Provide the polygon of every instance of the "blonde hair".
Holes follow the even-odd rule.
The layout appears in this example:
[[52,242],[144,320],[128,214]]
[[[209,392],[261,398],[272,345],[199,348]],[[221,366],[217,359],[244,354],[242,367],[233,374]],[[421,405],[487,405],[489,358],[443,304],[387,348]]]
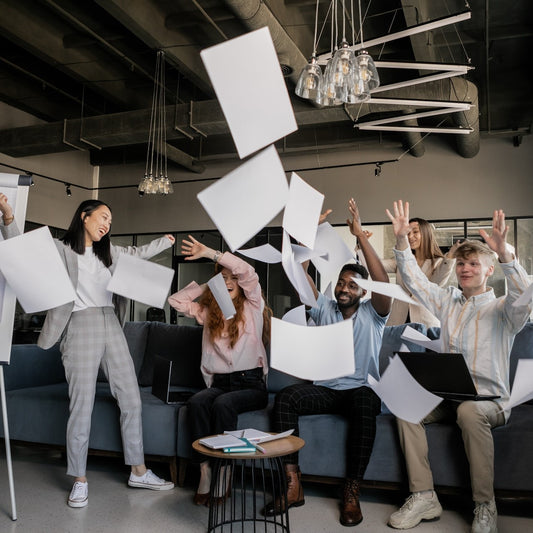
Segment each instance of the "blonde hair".
[[457,259],[468,259],[470,256],[475,255],[487,257],[490,260],[491,264],[494,264],[497,257],[496,253],[486,244],[483,242],[475,240],[464,240],[458,247],[455,251],[454,256]]

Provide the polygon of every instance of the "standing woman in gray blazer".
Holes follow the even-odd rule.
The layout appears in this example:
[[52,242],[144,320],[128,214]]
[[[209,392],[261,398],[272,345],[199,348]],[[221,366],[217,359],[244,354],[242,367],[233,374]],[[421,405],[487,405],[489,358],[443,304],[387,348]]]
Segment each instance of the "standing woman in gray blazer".
[[[67,474],[76,478],[68,499],[69,507],[85,507],[88,502],[88,485],[86,475],[87,454],[98,370],[100,365],[108,378],[111,391],[120,409],[120,421],[125,463],[132,466],[128,486],[158,490],[173,489],[173,483],[161,479],[144,465],[140,395],[133,363],[122,328],[125,316],[127,300],[106,290],[119,254],[124,253],[147,259],[172,246],[174,239],[170,234],[139,247],[120,247],[111,245],[109,235],[112,219],[111,209],[104,202],[97,200],[86,200],[79,205],[63,238],[55,241],[76,293],[76,300],[49,310],[38,340],[38,346],[48,349],[61,339],[60,348],[67,381],[69,386],[70,412],[67,427]],[[10,206],[5,195],[0,194],[0,210],[4,218],[0,227],[5,238],[19,234]]]

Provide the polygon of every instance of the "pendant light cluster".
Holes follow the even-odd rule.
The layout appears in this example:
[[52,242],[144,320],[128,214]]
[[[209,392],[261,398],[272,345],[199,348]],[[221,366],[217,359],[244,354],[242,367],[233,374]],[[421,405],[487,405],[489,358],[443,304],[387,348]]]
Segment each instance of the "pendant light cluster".
[[[342,39],[340,45],[335,47],[333,45],[338,35],[337,27],[338,15],[338,0],[332,0],[328,12],[331,12],[332,36],[332,57],[328,62],[323,74],[317,59],[317,36],[319,0],[317,0],[316,7],[313,52],[310,62],[305,66],[300,75],[295,92],[300,97],[311,100],[322,106],[333,106],[345,103],[360,103],[369,99],[371,91],[379,86],[379,76],[373,60],[366,50],[361,49],[356,56],[345,37],[345,23],[346,19],[345,0],[342,0]],[[363,47],[363,35],[361,17],[361,1],[359,0],[359,22],[361,37],[361,47]],[[356,41],[353,29],[353,0],[351,0],[352,28],[352,42]]]
[[165,60],[163,51],[158,51],[157,53],[151,114],[145,173],[138,187],[139,195],[150,194],[156,194],[167,195],[173,193],[173,186],[167,175],[167,158],[165,102]]

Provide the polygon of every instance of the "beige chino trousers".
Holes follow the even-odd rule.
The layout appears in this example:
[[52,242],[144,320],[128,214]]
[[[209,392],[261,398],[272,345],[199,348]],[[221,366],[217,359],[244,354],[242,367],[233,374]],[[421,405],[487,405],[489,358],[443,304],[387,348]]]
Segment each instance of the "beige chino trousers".
[[416,492],[433,489],[433,478],[428,456],[428,444],[425,429],[425,424],[446,420],[455,420],[461,429],[465,450],[469,464],[473,499],[476,503],[490,501],[494,496],[494,444],[491,429],[505,423],[505,418],[498,404],[492,401],[472,401],[458,402],[444,401],[419,424],[410,423],[397,418],[400,442],[406,461],[410,492]]

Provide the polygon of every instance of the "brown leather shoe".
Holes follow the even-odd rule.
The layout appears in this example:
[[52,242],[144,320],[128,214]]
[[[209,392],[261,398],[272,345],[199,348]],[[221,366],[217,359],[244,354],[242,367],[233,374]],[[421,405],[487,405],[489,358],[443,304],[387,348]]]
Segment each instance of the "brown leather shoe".
[[298,465],[290,464],[285,464],[285,471],[287,482],[287,500],[283,497],[279,498],[265,506],[263,513],[266,516],[272,516],[283,513],[287,509],[304,505],[305,503],[303,488],[301,484],[301,474]]
[[340,523],[344,526],[350,527],[358,525],[363,519],[363,518],[359,502],[359,496],[360,492],[359,483],[353,479],[346,479],[344,486],[343,495],[340,518]]
[[193,499],[194,503],[201,506],[203,505],[208,506],[209,502],[210,493],[200,493],[196,492]]

